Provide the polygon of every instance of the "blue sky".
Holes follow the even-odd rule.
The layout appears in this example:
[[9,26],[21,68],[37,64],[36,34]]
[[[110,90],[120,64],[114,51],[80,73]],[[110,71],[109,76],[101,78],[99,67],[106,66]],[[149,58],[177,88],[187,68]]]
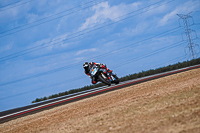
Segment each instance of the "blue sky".
[[[99,0],[95,1],[85,0],[76,0],[72,1],[60,0],[0,0],[0,111],[6,110],[31,104],[32,101],[38,98],[81,87],[92,84],[90,80],[84,73],[82,65],[85,61],[91,61],[104,63],[120,77],[145,70],[153,69],[175,63],[180,61],[190,60],[191,56],[187,47],[188,43],[183,33],[183,40],[181,35],[184,31],[183,22],[176,14],[187,14],[192,11],[191,16],[193,17],[194,25],[190,19],[190,28],[196,31],[191,33],[193,41],[195,44],[200,44],[200,42],[195,33],[200,37],[200,0],[194,0],[126,0]],[[194,47],[198,54],[198,45]]]

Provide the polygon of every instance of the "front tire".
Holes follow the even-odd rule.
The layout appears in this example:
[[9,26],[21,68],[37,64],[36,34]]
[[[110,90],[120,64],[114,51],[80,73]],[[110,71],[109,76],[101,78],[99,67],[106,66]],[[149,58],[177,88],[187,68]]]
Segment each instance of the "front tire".
[[[102,72],[100,75],[98,75],[99,80],[103,83],[110,86],[111,84],[110,80],[107,78],[107,76],[104,75]],[[106,77],[106,78],[105,78]]]

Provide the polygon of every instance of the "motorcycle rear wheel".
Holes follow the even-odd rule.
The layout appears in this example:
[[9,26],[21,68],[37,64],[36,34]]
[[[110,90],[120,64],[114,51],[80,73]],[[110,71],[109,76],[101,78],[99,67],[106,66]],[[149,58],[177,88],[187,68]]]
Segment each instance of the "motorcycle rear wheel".
[[119,78],[115,75],[112,76],[115,78],[114,82],[115,84],[119,84]]
[[107,76],[103,75],[103,73],[99,74],[101,75],[98,75],[99,80],[103,83],[110,86],[111,84],[110,80],[107,78],[108,79],[103,78]]

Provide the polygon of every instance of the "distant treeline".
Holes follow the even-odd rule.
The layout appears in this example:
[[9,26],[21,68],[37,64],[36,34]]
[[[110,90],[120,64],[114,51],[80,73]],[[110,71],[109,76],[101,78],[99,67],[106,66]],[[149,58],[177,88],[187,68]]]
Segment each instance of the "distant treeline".
[[[147,76],[156,74],[169,71],[178,69],[186,67],[195,65],[200,64],[200,58],[196,59],[194,59],[189,61],[185,61],[181,63],[180,62],[173,65],[171,65],[164,67],[155,69],[151,69],[147,71],[143,71],[138,73],[131,74],[120,78],[120,82],[121,82],[125,81],[139,78]],[[66,95],[75,93],[83,91],[88,90],[99,87],[104,86],[105,86],[105,84],[99,83],[100,84],[85,86],[81,88],[75,89],[74,89],[56,94],[46,97],[41,98],[37,98],[33,101],[31,102],[33,103],[43,101],[45,100],[54,98]]]

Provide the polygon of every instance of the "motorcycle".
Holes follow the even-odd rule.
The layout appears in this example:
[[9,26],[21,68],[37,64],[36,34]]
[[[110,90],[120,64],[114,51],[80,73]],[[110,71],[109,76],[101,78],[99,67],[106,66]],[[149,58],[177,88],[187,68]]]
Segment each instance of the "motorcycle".
[[119,83],[119,79],[116,74],[111,73],[110,75],[106,74],[107,73],[108,73],[106,69],[103,69],[98,66],[96,66],[94,65],[90,70],[91,76],[94,76],[96,80],[101,82],[105,84],[110,86],[112,82],[113,83],[117,84]]

